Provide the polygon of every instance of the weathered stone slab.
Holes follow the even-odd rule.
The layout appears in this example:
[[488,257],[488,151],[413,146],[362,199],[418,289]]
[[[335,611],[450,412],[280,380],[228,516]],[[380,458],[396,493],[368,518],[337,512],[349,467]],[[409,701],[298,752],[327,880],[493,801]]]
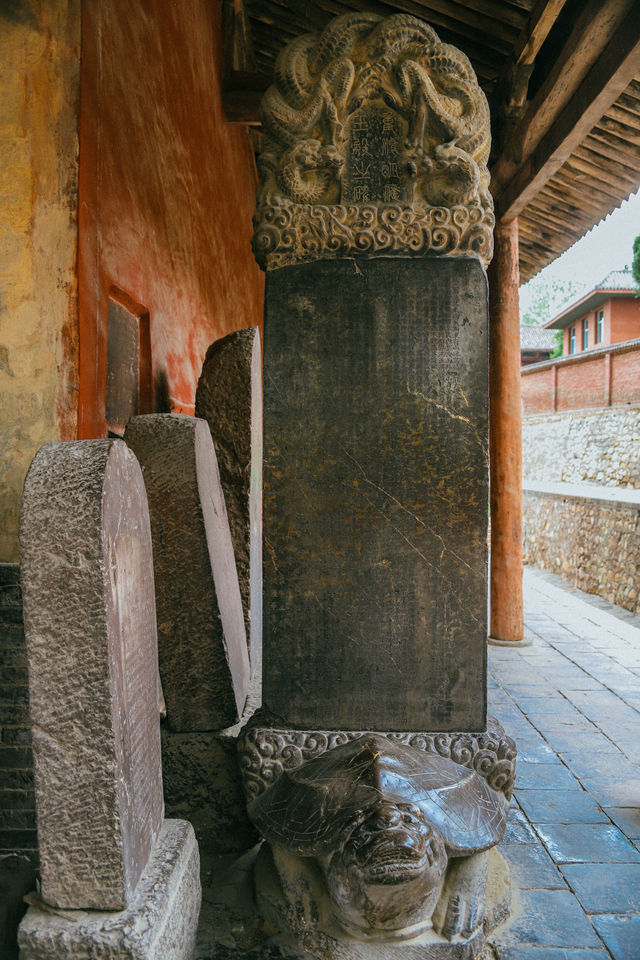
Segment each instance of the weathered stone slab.
[[83,960],[88,957],[99,957],[103,960],[191,960],[194,951],[201,896],[198,848],[191,825],[182,820],[165,820],[147,867],[141,877],[133,900],[127,909],[116,913],[68,911],[61,915],[32,906],[19,926],[20,960]]
[[124,436],[142,466],[149,505],[153,543],[160,670],[169,723],[175,731],[199,731],[219,729],[233,724],[242,713],[249,682],[249,663],[241,599],[226,510],[215,453],[206,421],[178,414],[157,414],[131,418]]
[[474,259],[373,259],[355,263],[349,260],[291,266],[267,273],[265,320],[264,633],[264,706],[291,726],[313,729],[484,730],[486,721],[487,293],[484,268]]
[[22,583],[29,672],[37,816],[43,900],[56,907],[114,910],[123,908],[131,899],[160,827],[163,809],[157,685],[157,647],[150,526],[143,480],[137,460],[122,441],[94,440],[44,445],[35,457],[25,483],[21,516]]
[[208,349],[196,393],[195,414],[208,422],[217,458],[235,555],[250,653],[252,671],[260,658],[262,638],[262,377],[260,339],[257,326],[232,333],[214,342]]

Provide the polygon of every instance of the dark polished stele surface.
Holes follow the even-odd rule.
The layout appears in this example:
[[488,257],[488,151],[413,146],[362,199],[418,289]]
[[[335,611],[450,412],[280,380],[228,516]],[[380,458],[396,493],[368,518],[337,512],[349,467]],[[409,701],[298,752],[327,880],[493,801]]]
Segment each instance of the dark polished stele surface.
[[487,296],[485,272],[476,259],[372,259],[310,263],[268,271],[265,308],[264,641],[264,705],[291,726],[412,730],[482,730],[486,725]]

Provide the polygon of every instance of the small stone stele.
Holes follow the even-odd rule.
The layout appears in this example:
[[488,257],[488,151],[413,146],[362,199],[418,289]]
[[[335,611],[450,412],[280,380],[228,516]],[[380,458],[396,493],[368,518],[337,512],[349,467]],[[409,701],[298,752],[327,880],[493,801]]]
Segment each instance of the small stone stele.
[[130,903],[161,826],[163,807],[157,685],[157,645],[150,526],[143,480],[137,460],[122,441],[90,440],[46,445],[35,455],[25,483],[21,516],[22,585],[29,672],[38,831],[43,901],[58,908],[120,910]]
[[214,342],[208,349],[196,392],[195,414],[207,421],[216,452],[238,572],[252,671],[260,660],[262,635],[262,380],[260,339],[257,326],[234,332]]
[[153,540],[160,671],[169,724],[175,732],[218,730],[236,722],[243,710],[249,682],[249,663],[241,600],[225,504],[214,448],[206,421],[179,414],[151,414],[130,419],[124,438],[141,463],[148,497]]

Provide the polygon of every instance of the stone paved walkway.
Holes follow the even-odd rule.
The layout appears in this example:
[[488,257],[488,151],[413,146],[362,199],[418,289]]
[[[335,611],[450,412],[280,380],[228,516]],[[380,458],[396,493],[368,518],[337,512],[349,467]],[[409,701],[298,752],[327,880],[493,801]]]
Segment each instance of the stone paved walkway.
[[[525,570],[525,624],[530,646],[517,648],[489,647],[489,709],[518,741],[517,785],[508,830],[500,849],[510,863],[516,892],[512,916],[507,925],[492,935],[496,958],[507,960],[640,960],[640,618],[565,586],[556,577]],[[251,870],[255,850],[237,860],[229,856],[204,865],[203,906],[195,960],[281,960],[281,952],[267,940],[252,903]]]
[[501,960],[640,960],[640,618],[564,585],[558,579],[537,571],[525,570],[525,629],[531,646],[518,648],[489,647],[489,708],[518,743],[517,784],[508,830],[500,849],[510,862],[520,903],[510,924],[498,935],[495,946]]

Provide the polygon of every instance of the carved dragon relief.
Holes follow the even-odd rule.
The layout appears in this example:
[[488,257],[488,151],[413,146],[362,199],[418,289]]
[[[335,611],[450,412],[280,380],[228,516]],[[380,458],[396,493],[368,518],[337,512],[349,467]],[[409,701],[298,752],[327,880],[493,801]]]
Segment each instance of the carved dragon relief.
[[[490,144],[489,108],[466,55],[439,40],[431,26],[403,13],[384,19],[374,14],[354,13],[335,18],[320,36],[306,34],[284,48],[276,63],[274,82],[263,99],[264,146],[259,161],[261,180],[253,240],[255,256],[262,267],[271,268],[305,260],[357,254],[416,255],[428,253],[468,253],[488,263],[492,253],[493,210],[487,166]],[[381,164],[386,153],[393,162]]]

